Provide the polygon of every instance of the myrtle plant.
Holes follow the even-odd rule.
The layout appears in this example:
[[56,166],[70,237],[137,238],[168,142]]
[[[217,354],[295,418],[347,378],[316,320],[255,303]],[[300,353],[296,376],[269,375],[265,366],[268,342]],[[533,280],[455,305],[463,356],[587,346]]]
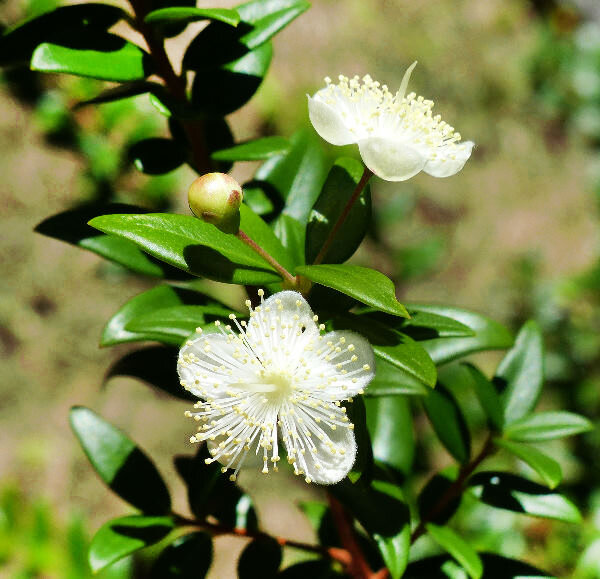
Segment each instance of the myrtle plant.
[[[463,169],[475,147],[433,111],[434,102],[407,91],[415,63],[407,69],[396,93],[368,76],[332,80],[307,100],[310,124],[289,137],[268,136],[236,144],[225,117],[248,103],[260,85],[272,60],[271,38],[310,7],[304,0],[252,0],[233,9],[196,7],[185,1],[131,0],[127,10],[107,4],[87,3],[55,8],[8,30],[2,38],[4,64],[113,82],[77,106],[102,106],[145,93],[167,124],[170,136],[145,136],[129,146],[124,158],[142,172],[160,176],[186,163],[199,174],[188,190],[189,213],[150,213],[142,207],[123,204],[114,193],[48,218],[36,228],[40,233],[78,245],[157,283],[124,304],[106,324],[100,344],[156,342],[125,354],[110,374],[128,374],[189,404],[184,416],[193,419],[189,443],[183,440],[174,464],[187,490],[188,513],[172,509],[171,491],[152,461],[128,436],[89,408],[73,407],[69,423],[94,469],[110,489],[137,510],[106,523],[94,534],[88,560],[95,573],[153,544],[152,577],[203,577],[212,565],[213,537],[232,534],[248,541],[237,563],[239,577],[352,577],[364,579],[435,577],[548,577],[547,573],[503,554],[479,551],[476,536],[455,522],[469,500],[525,515],[578,523],[580,514],[575,504],[554,489],[561,483],[561,467],[542,443],[590,430],[588,419],[568,411],[534,411],[543,387],[543,340],[536,323],[527,321],[515,336],[501,324],[481,314],[457,307],[397,301],[394,281],[376,269],[348,263],[372,227],[370,180],[405,181],[422,171],[434,178],[449,178]],[[265,473],[264,485],[293,474],[315,489],[315,502],[300,504],[319,538],[306,542],[266,533],[244,484],[245,471]],[[414,422],[425,420],[455,465],[424,476],[415,459]],[[164,43],[195,21],[208,21],[186,48],[181,61],[173,63]],[[492,378],[466,359],[470,354],[493,350],[508,350]],[[228,174],[235,162],[259,162],[252,179],[241,185]],[[333,160],[323,152],[321,138],[334,146],[357,144],[360,158],[342,156]],[[246,306],[232,309],[221,284],[241,285]],[[481,421],[466,420],[464,394],[477,404]],[[293,551],[292,563],[281,569],[283,549]],[[198,278],[220,282],[209,287]]]

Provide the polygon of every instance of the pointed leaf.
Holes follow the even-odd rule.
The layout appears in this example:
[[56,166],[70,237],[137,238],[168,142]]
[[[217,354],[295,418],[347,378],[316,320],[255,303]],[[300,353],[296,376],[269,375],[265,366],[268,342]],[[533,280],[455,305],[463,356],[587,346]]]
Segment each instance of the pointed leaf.
[[539,475],[550,488],[554,488],[561,482],[562,476],[561,466],[553,459],[540,451],[536,448],[522,443],[513,442],[501,439],[493,439],[496,445],[508,451],[529,465],[532,469],[536,471]]
[[529,415],[521,419],[511,423],[506,429],[504,433],[506,437],[512,440],[524,442],[534,442],[555,439],[574,435],[594,429],[594,425],[584,417],[578,414],[565,411],[549,411]]
[[112,520],[101,527],[94,536],[90,545],[89,556],[89,562],[93,572],[97,572],[114,562],[136,551],[160,541],[169,534],[174,527],[174,521],[169,517],[152,517],[133,515]]
[[487,417],[489,423],[493,429],[501,432],[503,428],[504,418],[500,398],[493,383],[485,377],[481,371],[473,365],[465,363],[464,367],[472,379],[472,384],[477,397]]
[[90,462],[104,482],[121,498],[148,514],[161,514],[170,512],[170,496],[163,480],[152,462],[124,433],[92,411],[84,407],[72,407],[70,414],[70,424]]
[[146,15],[144,21],[149,24],[188,23],[203,20],[209,20],[218,21],[234,27],[238,25],[240,17],[236,10],[220,8],[210,9],[203,9],[194,7],[180,6],[173,6],[155,10]]
[[164,86],[155,82],[140,80],[123,83],[109,88],[102,91],[95,97],[77,103],[73,108],[76,110],[91,105],[108,103],[147,93],[160,92],[164,90]]
[[522,477],[507,473],[506,472],[479,472],[468,481],[473,493],[480,501],[495,507],[539,517],[555,519],[573,523],[580,523],[582,518],[578,509],[572,502],[562,495],[551,492],[548,488],[530,481]]
[[458,561],[472,579],[481,579],[483,572],[483,564],[477,553],[465,541],[449,528],[436,525],[429,523],[426,527],[428,533],[438,544]]
[[286,154],[290,148],[290,142],[282,137],[274,136],[272,137],[266,137],[238,144],[232,147],[213,152],[211,156],[214,160],[221,161],[254,161],[265,160],[278,155]]
[[522,328],[517,336],[514,346],[503,359],[498,368],[494,381],[500,388],[506,424],[509,424],[525,416],[534,409],[541,392],[544,378],[543,361],[543,342],[540,330],[535,322],[529,321]]
[[410,317],[404,306],[395,298],[395,287],[392,281],[381,273],[373,269],[344,264],[328,264],[324,265],[303,266],[297,267],[295,273],[303,276],[314,282],[341,292],[365,304],[394,315],[406,318]]
[[[423,381],[416,378],[412,375],[378,355],[378,359],[376,363],[376,374],[374,378],[370,383],[365,393],[366,397],[411,396],[424,396],[428,394],[430,386],[426,386]],[[424,354],[424,350],[420,350],[419,355]],[[434,377],[432,386],[436,383]]]
[[179,537],[162,551],[153,566],[150,575],[150,579],[184,579],[188,578],[201,579],[207,575],[213,556],[212,538],[208,533],[197,531]]

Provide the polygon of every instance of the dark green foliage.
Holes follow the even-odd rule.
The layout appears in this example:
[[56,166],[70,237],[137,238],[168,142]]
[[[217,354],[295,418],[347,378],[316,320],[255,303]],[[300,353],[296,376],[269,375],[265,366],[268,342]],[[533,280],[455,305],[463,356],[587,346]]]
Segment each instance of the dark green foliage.
[[206,576],[212,561],[212,541],[211,536],[203,532],[194,532],[179,537],[162,551],[152,568],[150,575],[151,579],[200,579]]
[[255,539],[245,548],[240,557],[238,564],[238,577],[241,579],[252,579],[260,576],[266,579],[270,579],[275,577],[281,563],[282,557],[282,549],[278,542],[272,538],[267,537]]

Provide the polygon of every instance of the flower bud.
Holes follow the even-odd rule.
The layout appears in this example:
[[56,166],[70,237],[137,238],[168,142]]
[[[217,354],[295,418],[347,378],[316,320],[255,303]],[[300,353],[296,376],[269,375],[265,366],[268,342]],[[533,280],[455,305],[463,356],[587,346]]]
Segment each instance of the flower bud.
[[189,207],[196,217],[214,225],[225,233],[237,233],[240,222],[239,208],[242,202],[243,196],[242,188],[236,180],[224,173],[208,173],[196,179],[189,188],[188,195]]

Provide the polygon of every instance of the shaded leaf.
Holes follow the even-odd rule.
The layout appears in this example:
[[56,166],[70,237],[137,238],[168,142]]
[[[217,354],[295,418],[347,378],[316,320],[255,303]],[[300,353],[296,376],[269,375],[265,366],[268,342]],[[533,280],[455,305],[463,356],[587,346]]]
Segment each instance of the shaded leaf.
[[186,152],[181,145],[172,139],[155,137],[142,140],[137,142],[130,147],[128,153],[128,157],[138,170],[144,173],[152,175],[157,175],[167,173],[174,170],[183,164],[186,159]]
[[473,365],[469,364],[463,364],[465,368],[472,380],[473,388],[480,403],[487,417],[489,425],[497,431],[502,431],[504,423],[504,417],[499,395],[493,383],[485,377],[481,371]]
[[516,421],[511,423],[505,430],[504,435],[508,438],[512,440],[524,442],[534,442],[548,440],[570,436],[595,429],[594,425],[584,417],[578,414],[565,411],[549,411],[529,415]]
[[161,514],[169,512],[171,503],[168,490],[155,466],[145,454],[120,430],[103,419],[88,408],[75,406],[70,410],[70,425],[90,462],[104,482],[121,498],[148,514]]
[[459,494],[444,504],[439,503],[441,497],[445,495],[453,484],[458,475],[458,468],[450,467],[445,469],[431,478],[420,492],[417,502],[419,511],[420,520],[425,520],[440,525],[445,524],[456,513],[462,502],[462,494]]
[[280,579],[336,579],[344,577],[341,573],[333,570],[329,561],[324,559],[305,561],[290,566],[286,568],[276,576]]
[[151,579],[200,579],[206,576],[212,562],[213,554],[212,537],[205,532],[197,531],[179,537],[162,551],[153,566],[150,575]]
[[257,161],[264,160],[287,153],[290,148],[290,142],[286,138],[275,136],[270,137],[265,137],[243,143],[239,143],[232,147],[213,152],[211,156],[213,160],[222,161]]
[[168,535],[174,527],[174,521],[169,517],[152,517],[133,515],[112,520],[105,524],[97,531],[90,544],[89,557],[89,562],[93,572],[97,572],[114,562],[143,548],[158,542]]
[[348,417],[350,421],[354,426],[354,430],[357,447],[357,453],[356,458],[351,470],[348,474],[349,479],[354,483],[364,475],[370,479],[373,462],[373,457],[372,446],[369,431],[367,428],[367,418],[365,406],[362,396],[355,397],[352,403],[347,405],[348,411]]
[[152,93],[164,90],[164,86],[155,82],[140,80],[123,83],[109,88],[102,91],[95,97],[77,103],[73,108],[76,110],[91,105],[108,103],[146,93]]
[[271,537],[263,537],[252,540],[242,552],[237,567],[239,579],[254,579],[258,577],[267,579],[275,577],[282,560],[282,550],[277,540]]
[[457,560],[460,565],[464,568],[472,579],[480,579],[483,573],[483,565],[476,551],[450,528],[436,525],[429,523],[426,527],[428,534],[445,550]]

